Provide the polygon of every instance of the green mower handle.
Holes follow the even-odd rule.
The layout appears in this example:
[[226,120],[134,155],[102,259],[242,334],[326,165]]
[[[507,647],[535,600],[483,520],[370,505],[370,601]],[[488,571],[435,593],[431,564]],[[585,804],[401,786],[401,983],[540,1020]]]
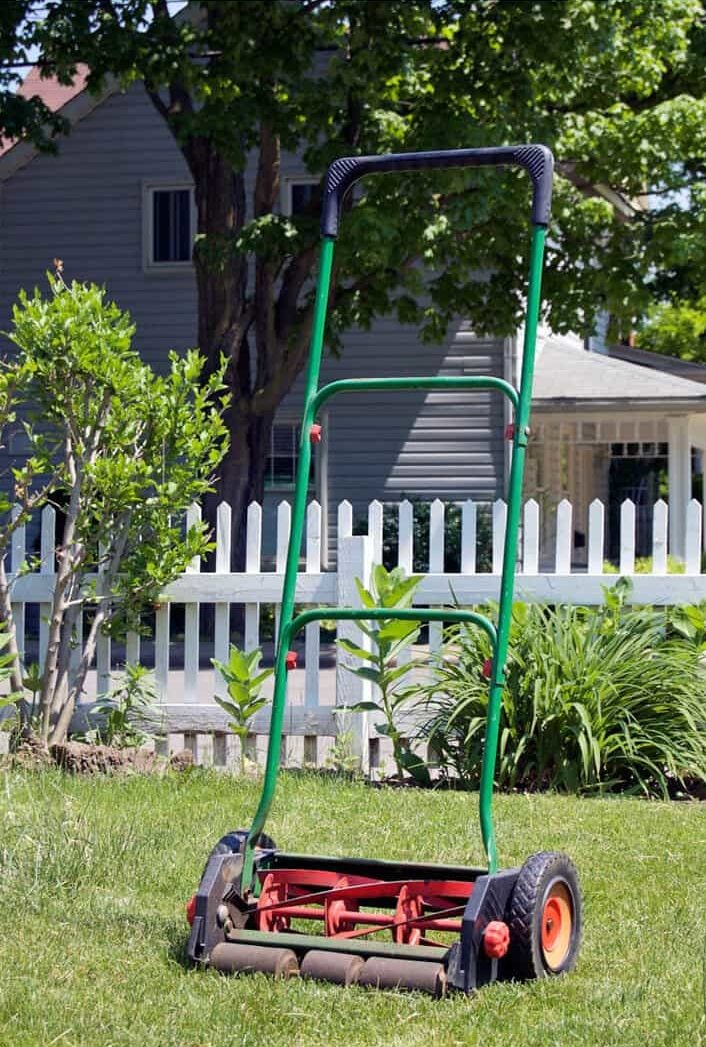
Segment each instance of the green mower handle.
[[329,166],[324,187],[321,228],[323,237],[337,238],[341,206],[346,193],[356,181],[369,174],[429,169],[460,167],[517,166],[526,169],[530,175],[533,185],[532,224],[545,226],[549,224],[553,178],[553,156],[548,147],[540,144],[521,145],[486,148],[414,152],[376,156],[343,157],[336,160]]

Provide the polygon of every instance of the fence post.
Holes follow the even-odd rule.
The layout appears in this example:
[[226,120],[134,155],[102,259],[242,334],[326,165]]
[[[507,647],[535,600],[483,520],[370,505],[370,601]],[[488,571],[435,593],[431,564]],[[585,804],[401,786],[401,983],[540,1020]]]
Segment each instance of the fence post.
[[[368,536],[339,536],[337,570],[337,607],[360,607],[361,603],[354,580],[358,578],[368,586],[373,562],[372,544]],[[372,699],[371,685],[346,669],[345,665],[354,665],[356,660],[340,649],[337,653],[336,680],[336,706],[350,706]],[[367,712],[350,713],[354,752],[360,763],[361,769],[365,774],[369,773],[370,748],[369,743],[369,717]],[[350,640],[365,649],[369,649],[369,641],[352,622],[340,622],[338,626],[338,636]]]

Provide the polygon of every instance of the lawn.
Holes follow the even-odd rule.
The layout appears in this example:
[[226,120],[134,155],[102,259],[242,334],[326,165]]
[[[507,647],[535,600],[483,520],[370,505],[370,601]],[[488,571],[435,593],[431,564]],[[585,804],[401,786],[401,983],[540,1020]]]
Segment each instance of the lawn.
[[[706,805],[550,796],[500,796],[496,805],[499,846],[506,865],[520,863],[529,852],[546,848],[566,849],[579,866],[585,897],[585,937],[578,970],[570,976],[539,983],[494,985],[471,1000],[458,995],[439,1002],[417,994],[379,993],[300,981],[274,982],[261,975],[234,979],[185,968],[181,957],[187,930],[182,907],[196,885],[208,850],[225,830],[248,824],[259,792],[257,784],[204,772],[165,778],[71,779],[58,772],[35,774],[12,771],[0,778],[0,1045],[187,1047],[276,1047],[408,1045],[541,1045],[545,1047],[665,1044],[680,1047],[706,1043],[704,968],[706,957]],[[475,795],[388,790],[291,774],[282,777],[268,830],[283,847],[310,852],[480,863]]]

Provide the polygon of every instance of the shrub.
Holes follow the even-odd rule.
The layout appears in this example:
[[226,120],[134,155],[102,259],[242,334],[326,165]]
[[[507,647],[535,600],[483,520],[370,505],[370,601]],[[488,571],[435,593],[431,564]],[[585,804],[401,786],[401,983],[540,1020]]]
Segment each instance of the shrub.
[[[0,366],[0,427],[11,424],[22,404],[30,453],[23,466],[14,470],[12,499],[0,499],[0,617],[13,637],[10,585],[4,559],[16,521],[50,500],[62,513],[43,673],[38,697],[42,738],[56,743],[65,737],[101,632],[121,633],[139,624],[140,614],[152,607],[162,589],[211,546],[205,525],[184,526],[186,509],[211,489],[212,480],[227,448],[227,430],[220,414],[225,403],[221,370],[207,377],[198,351],[170,355],[167,373],[158,376],[131,346],[134,328],[128,315],[107,299],[98,286],[64,282],[59,263],[57,275],[49,277],[51,295],[21,293],[8,337],[18,351]],[[82,614],[91,620],[73,671],[76,630]],[[12,517],[12,500],[20,504],[20,515]],[[15,677],[22,683],[15,656]]]
[[[346,669],[375,686],[374,700],[360,702],[348,707],[342,707],[337,711],[370,711],[379,714],[381,721],[375,724],[377,732],[391,740],[398,778],[402,780],[406,770],[421,784],[431,784],[428,769],[419,756],[413,752],[400,730],[399,719],[402,708],[408,704],[413,693],[407,683],[409,670],[415,662],[398,664],[399,657],[418,640],[420,632],[419,622],[390,619],[369,621],[357,621],[358,628],[370,640],[370,651],[345,638],[338,638],[337,643],[340,648],[364,664],[344,665]],[[366,589],[358,578],[355,582],[364,608],[411,609],[415,592],[421,580],[419,576],[409,576],[399,567],[389,571],[380,564],[373,568],[370,588]]]
[[224,663],[216,659],[211,659],[213,666],[217,669],[226,685],[228,697],[224,698],[214,694],[214,700],[229,716],[229,727],[240,741],[240,770],[244,775],[246,768],[246,743],[252,720],[258,711],[269,703],[269,699],[261,694],[262,688],[267,679],[273,674],[273,668],[259,669],[263,651],[259,648],[246,653],[234,645],[230,645],[229,661]]
[[101,698],[91,709],[91,714],[98,714],[98,726],[86,733],[87,740],[121,748],[140,746],[153,737],[160,725],[157,709],[158,695],[150,670],[140,664],[126,664],[122,682],[107,695]]
[[[667,796],[671,785],[691,779],[706,780],[706,707],[704,699],[705,674],[699,659],[699,642],[678,634],[668,612],[624,606],[629,583],[622,579],[614,589],[605,591],[605,604],[597,609],[517,603],[513,606],[510,647],[502,709],[496,781],[504,788],[553,788],[570,791],[618,789]],[[442,764],[472,785],[479,780],[489,690],[481,668],[490,651],[486,635],[473,626],[452,627],[436,669],[435,683],[427,688],[425,700],[430,717],[422,732],[438,751]]]

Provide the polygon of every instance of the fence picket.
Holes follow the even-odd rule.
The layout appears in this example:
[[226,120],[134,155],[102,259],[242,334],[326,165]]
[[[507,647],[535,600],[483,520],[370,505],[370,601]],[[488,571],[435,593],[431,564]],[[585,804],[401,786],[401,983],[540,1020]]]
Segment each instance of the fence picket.
[[[96,639],[96,656],[97,690],[99,696],[108,695],[111,689],[111,657],[112,649],[110,636],[100,630]],[[99,551],[99,575],[104,574],[107,566],[104,560],[108,550],[102,546]]]
[[[56,512],[53,506],[48,505],[43,510],[41,516],[40,549],[40,574],[44,576],[53,576],[55,571],[56,521]],[[52,606],[50,602],[42,602],[39,606],[39,642],[38,661],[41,671],[44,667],[49,629],[49,621]]]
[[471,500],[465,500],[462,506],[461,553],[461,573],[466,574],[475,574],[477,559],[477,507],[475,502]]
[[[305,626],[305,705],[309,708],[317,707],[319,703],[320,626],[317,621]],[[321,570],[322,536],[322,515],[321,504],[312,500],[307,511],[306,550],[306,572],[310,574],[318,574]],[[311,756],[311,743],[309,743],[307,757],[308,761]]]
[[[26,555],[26,530],[24,525],[20,525],[13,532],[11,540],[11,570],[16,576],[25,563]],[[15,631],[17,647],[22,665],[25,661],[25,603],[12,600],[11,607],[13,620],[15,625]],[[14,506],[12,512],[12,522],[16,521],[21,511],[19,506]]]
[[137,632],[131,631],[127,633],[126,644],[126,664],[135,665],[140,662],[140,637]]
[[536,500],[530,498],[524,506],[523,523],[523,575],[534,575],[538,574],[539,558],[539,506]]
[[[276,561],[276,573],[283,576],[285,571],[291,526],[291,506],[289,502],[281,501],[277,508]],[[275,637],[279,637],[280,611],[280,601],[278,600],[275,607]]]
[[[196,702],[198,698],[199,666],[199,637],[200,615],[199,603],[193,602],[184,604],[184,702]],[[186,526],[189,530],[201,521],[201,510],[199,506],[193,504],[186,513]],[[199,574],[201,566],[200,557],[195,556],[187,567],[186,574]]]
[[170,608],[168,603],[160,603],[157,607],[155,613],[155,678],[156,688],[159,700],[162,704],[166,702],[169,688],[169,670],[170,660],[169,643],[170,621]]
[[686,536],[685,559],[685,570],[687,574],[701,575],[702,505],[695,499],[691,499],[688,504],[686,515]]
[[408,500],[404,500],[399,504],[398,517],[398,565],[408,574],[413,574],[414,550],[414,535],[413,504]]
[[343,538],[351,536],[353,532],[353,511],[351,503],[347,500],[343,500],[338,506],[337,519],[337,530],[339,542]]
[[[245,569],[246,573],[259,573],[261,569],[262,547],[262,508],[259,503],[253,502],[248,506],[247,515],[246,550]],[[246,603],[245,608],[244,635],[244,649],[249,652],[259,647],[259,625],[260,603]]]
[[661,499],[655,503],[653,513],[652,554],[652,574],[662,576],[667,574],[667,546],[668,524],[668,507],[665,501]]
[[[409,575],[413,573],[414,555],[414,529],[413,506],[409,500],[404,500],[399,504],[398,549],[398,565]],[[411,651],[405,650],[399,653],[398,660],[399,664],[408,664],[412,658]]]
[[[217,574],[229,573],[231,568],[231,506],[222,501],[217,507],[216,522],[216,547],[215,568]],[[215,603],[214,616],[214,656],[218,661],[228,662],[230,635],[230,603]],[[220,673],[214,667],[213,686],[218,697],[226,697],[226,688]]]
[[[445,514],[445,508],[444,503],[437,499],[432,502],[430,507],[429,524],[429,573],[444,574],[444,558],[445,536],[444,532]],[[443,629],[443,623],[429,623],[429,643],[430,653],[435,656],[440,650],[442,645]]]
[[[372,545],[373,562],[376,564],[382,563],[383,551],[383,506],[381,502],[377,500],[373,500],[369,505],[368,512],[368,532]],[[366,587],[370,579],[364,579]]]
[[622,504],[620,510],[620,553],[619,570],[621,575],[634,574],[635,554],[635,506],[631,499],[625,499]]
[[599,499],[594,499],[589,506],[588,531],[588,573],[597,575],[603,573],[604,548],[604,536],[605,516],[603,503]]
[[501,574],[505,534],[507,519],[507,508],[506,504],[503,500],[499,499],[493,503],[492,510],[492,574],[497,575]]
[[[341,537],[339,531],[337,585],[337,606],[342,607],[354,607],[362,605],[354,582],[355,578],[369,578],[373,561],[369,538],[365,536],[355,536]],[[355,664],[355,660],[345,652],[339,650],[336,667],[336,702],[339,707],[349,707],[371,699],[371,684],[346,669],[347,665]],[[341,713],[337,718],[338,732],[351,730],[353,750],[363,769],[367,770],[369,763],[369,727],[368,712]],[[338,636],[348,638],[365,649],[369,649],[370,640],[358,629],[355,623],[341,621],[338,626]]]
[[573,514],[572,505],[567,499],[563,499],[557,507],[556,520],[556,541],[555,574],[569,574],[571,570],[571,562],[573,542]]

